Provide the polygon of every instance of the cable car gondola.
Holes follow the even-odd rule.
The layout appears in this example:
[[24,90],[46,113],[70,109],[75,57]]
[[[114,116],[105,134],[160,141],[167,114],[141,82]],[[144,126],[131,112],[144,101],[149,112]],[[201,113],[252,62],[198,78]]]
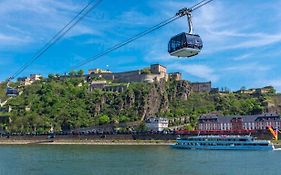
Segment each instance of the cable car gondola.
[[197,55],[201,50],[203,46],[202,40],[198,34],[193,34],[193,31],[191,17],[191,13],[190,11],[187,15],[188,22],[189,28],[189,32],[183,32],[177,35],[172,37],[169,42],[168,47],[168,51],[171,56],[184,57],[191,57]]
[[19,95],[19,93],[17,89],[8,87],[6,89],[6,96],[11,97],[15,97]]
[[19,95],[19,91],[15,88],[10,87],[9,85],[12,78],[10,78],[7,80],[6,95],[6,96],[11,97],[15,97]]

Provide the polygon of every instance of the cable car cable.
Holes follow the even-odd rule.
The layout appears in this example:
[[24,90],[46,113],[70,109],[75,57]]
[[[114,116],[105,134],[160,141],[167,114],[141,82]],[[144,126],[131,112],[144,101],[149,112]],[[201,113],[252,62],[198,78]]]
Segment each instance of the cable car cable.
[[145,35],[150,33],[172,22],[182,17],[195,10],[196,10],[209,3],[214,0],[204,0],[196,4],[190,8],[184,8],[180,10],[179,11],[176,15],[163,21],[156,25],[138,34],[137,34],[130,38],[125,41],[119,43],[106,50],[103,52],[92,57],[87,59],[79,64],[75,66],[72,66],[70,70],[67,72],[69,72],[87,64],[98,59],[103,56],[124,46],[142,37]]
[[[45,45],[40,51],[36,54],[35,55],[31,61],[20,69],[19,70],[19,71],[14,74],[11,78],[12,79],[17,76],[21,73],[29,66],[32,64],[42,55],[52,46],[60,39],[70,30],[79,22],[91,11],[103,0],[99,0],[95,5],[91,7],[76,21],[66,30],[62,33],[60,31],[61,35],[57,35],[59,36],[57,37],[58,38],[52,37],[56,39],[53,41],[50,40],[50,43]],[[95,1],[91,1],[87,6],[87,7],[92,3]],[[76,18],[80,15],[76,15],[76,17],[74,18]],[[72,21],[74,21],[73,19]],[[62,30],[63,32],[63,29]]]
[[[77,18],[90,6],[88,5],[92,5],[90,4],[94,2],[95,1],[92,1],[86,5],[73,19],[72,17],[72,20],[67,23],[64,27],[53,36],[42,48],[34,54],[33,58],[41,52],[53,42],[54,42],[54,41],[66,28],[67,27]],[[27,65],[29,64],[27,63],[23,65],[12,77],[16,77],[14,76],[17,75],[21,70],[22,69]]]
[[9,77],[7,81],[9,81],[13,79],[19,75],[21,73],[28,67],[32,64],[42,55],[52,46],[59,40],[69,31],[79,22],[90,12],[98,6],[102,1],[103,0],[99,0],[94,4],[93,5],[94,0],[90,2],[85,6],[85,7],[81,9],[79,13],[71,20],[45,44],[32,58],[30,62],[27,63],[18,70],[13,76]]
[[214,0],[202,0],[202,1],[196,4],[190,8],[188,9],[192,10],[190,12],[194,11],[203,6],[211,2],[212,1]]
[[160,23],[146,30],[145,31],[135,35],[131,37],[125,41],[119,43],[101,53],[94,56],[90,58],[86,59],[87,60],[77,65],[72,67],[69,72],[76,69],[93,61],[96,60],[101,57],[108,54],[109,53],[122,47],[140,38],[145,35],[154,31],[176,20],[182,16],[178,16],[176,15],[172,17],[163,21]]

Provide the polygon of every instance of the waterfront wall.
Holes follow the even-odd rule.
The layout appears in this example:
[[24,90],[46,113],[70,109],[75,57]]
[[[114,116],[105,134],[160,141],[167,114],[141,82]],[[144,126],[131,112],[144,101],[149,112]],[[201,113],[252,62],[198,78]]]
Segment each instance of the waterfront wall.
[[[184,134],[170,133],[166,134],[160,133],[145,133],[123,134],[104,133],[100,134],[85,134],[79,133],[81,134],[76,134],[60,135],[56,135],[54,139],[55,140],[108,140],[174,140],[179,136],[183,138],[186,137],[190,136],[199,135],[194,133]],[[26,135],[24,136],[0,136],[0,143],[2,140],[2,142],[6,140],[32,140],[30,141],[46,140],[48,136],[46,135],[34,136],[30,135]],[[257,132],[259,133],[255,133],[251,134],[251,135],[260,139],[272,140],[272,135],[268,132]],[[228,133],[228,135],[239,135],[236,133]],[[212,135],[219,135],[214,133],[213,133]],[[203,135],[205,134],[200,134]]]

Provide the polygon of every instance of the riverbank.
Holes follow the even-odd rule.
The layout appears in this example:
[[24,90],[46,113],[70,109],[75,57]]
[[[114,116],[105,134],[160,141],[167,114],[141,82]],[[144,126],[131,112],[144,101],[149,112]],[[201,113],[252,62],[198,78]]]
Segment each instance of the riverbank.
[[[59,140],[53,139],[38,140],[32,139],[23,140],[9,139],[0,139],[0,145],[33,145],[37,144],[44,145],[141,145],[146,146],[153,145],[161,145],[166,146],[170,145],[175,144],[175,140],[94,140],[84,139],[86,140],[76,139],[57,139]],[[279,140],[277,141],[273,141],[275,148],[281,148],[281,141]]]
[[25,140],[5,139],[0,139],[0,145],[19,145],[38,144],[58,145],[170,145],[175,143],[175,141],[171,140],[75,140],[77,139],[69,140],[71,139],[63,140],[37,140]]
[[[170,145],[175,143],[177,135],[173,134],[145,134],[141,135],[123,134],[114,134],[112,135],[56,135],[55,138],[50,138],[46,135],[41,135],[37,136],[31,135],[15,136],[3,137],[5,136],[0,137],[0,145],[24,145],[33,144],[68,145]],[[277,149],[281,147],[281,140],[276,141],[272,141]]]

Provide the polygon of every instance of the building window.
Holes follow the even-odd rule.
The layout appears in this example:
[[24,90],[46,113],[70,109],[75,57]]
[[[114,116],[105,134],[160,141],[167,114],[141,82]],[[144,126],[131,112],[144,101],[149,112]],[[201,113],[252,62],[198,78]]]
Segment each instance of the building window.
[[244,129],[247,129],[247,123],[242,124],[244,125]]

